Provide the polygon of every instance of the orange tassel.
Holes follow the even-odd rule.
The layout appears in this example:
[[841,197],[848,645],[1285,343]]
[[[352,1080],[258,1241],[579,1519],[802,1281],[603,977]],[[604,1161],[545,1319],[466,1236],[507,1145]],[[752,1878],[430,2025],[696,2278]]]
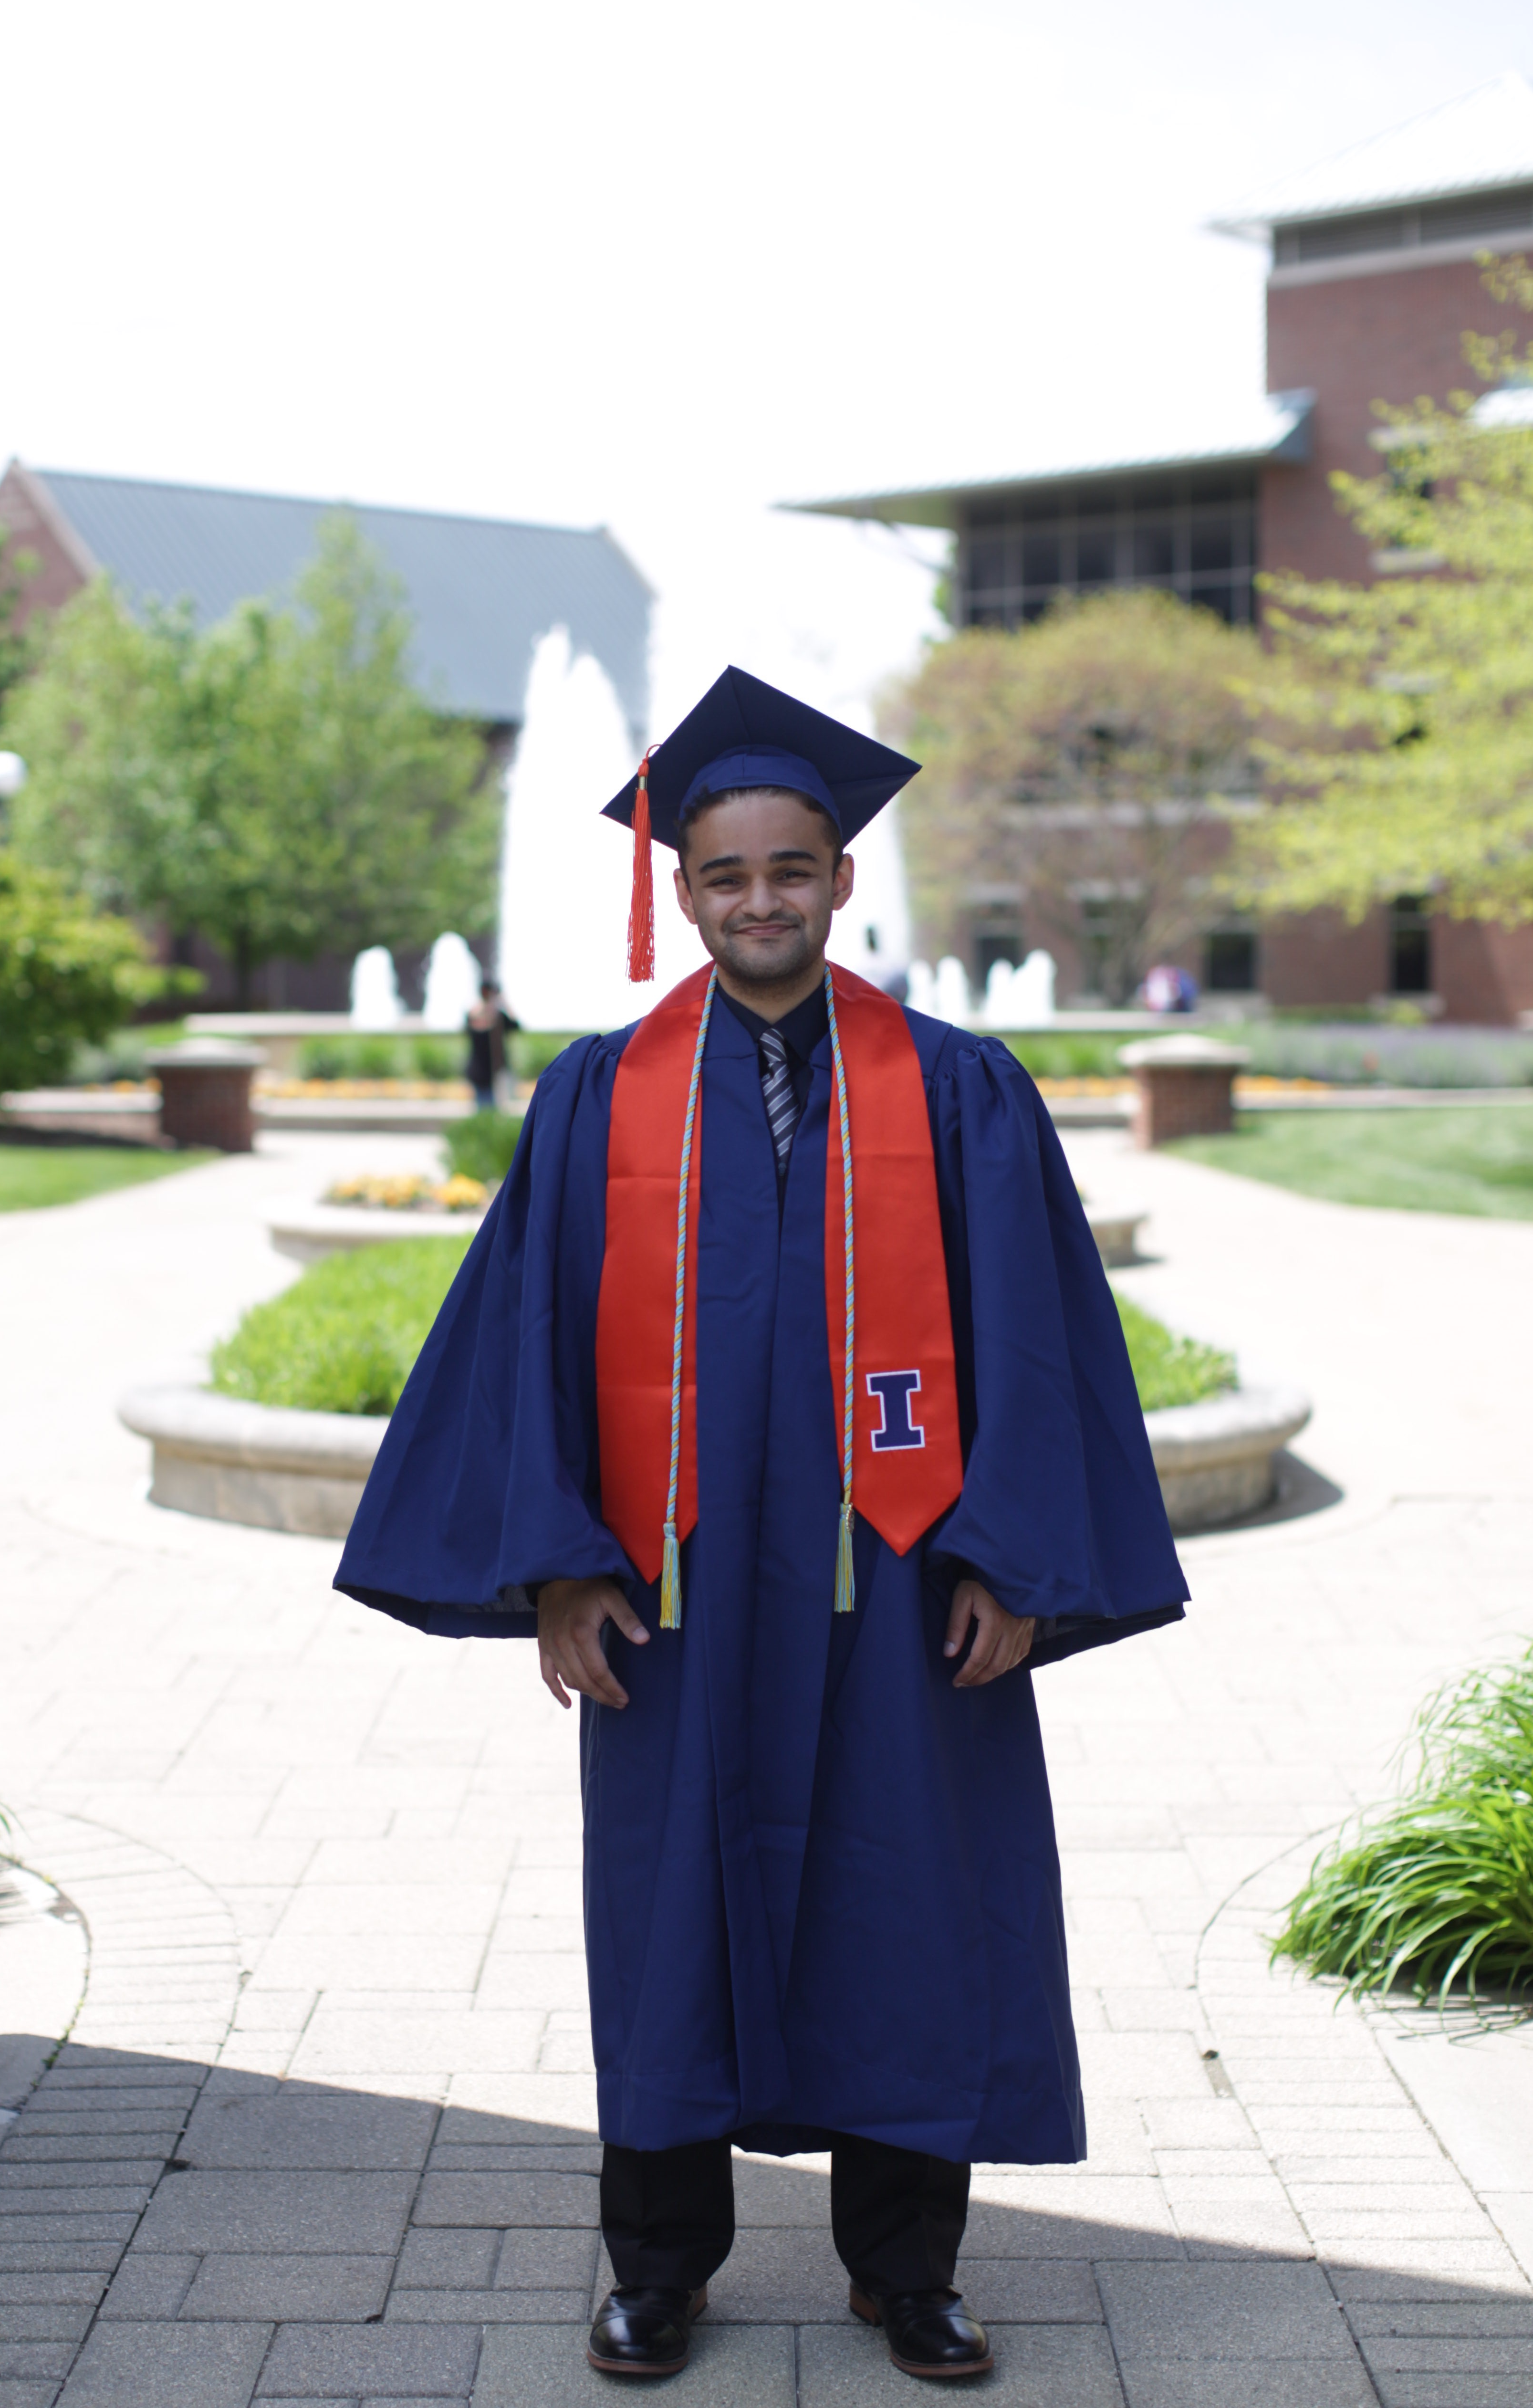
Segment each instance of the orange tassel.
[[654,905],[648,776],[651,752],[647,751],[639,770],[633,823],[634,851],[628,937],[628,976],[630,982],[649,982],[655,974]]

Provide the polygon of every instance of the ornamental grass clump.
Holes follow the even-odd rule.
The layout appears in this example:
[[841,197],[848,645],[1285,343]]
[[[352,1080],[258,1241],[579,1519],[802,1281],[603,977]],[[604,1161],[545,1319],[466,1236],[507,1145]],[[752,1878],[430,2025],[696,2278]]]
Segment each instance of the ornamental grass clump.
[[327,1257],[308,1268],[289,1290],[248,1311],[232,1335],[213,1350],[211,1385],[218,1392],[267,1405],[358,1414],[390,1414],[470,1242],[466,1237],[408,1239]]
[[1340,1978],[1351,1994],[1402,1988],[1444,2006],[1452,1991],[1526,2003],[1533,1990],[1533,1651],[1532,1647],[1517,1663],[1476,1672],[1437,1693],[1417,1717],[1418,1772],[1405,1799],[1374,1826],[1338,1841],[1317,1860],[1273,1943],[1273,1956],[1288,1956],[1312,1973]]

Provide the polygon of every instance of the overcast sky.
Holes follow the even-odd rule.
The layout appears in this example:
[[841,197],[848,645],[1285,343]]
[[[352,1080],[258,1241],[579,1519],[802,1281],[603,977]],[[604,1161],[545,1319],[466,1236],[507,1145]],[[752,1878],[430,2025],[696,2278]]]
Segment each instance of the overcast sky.
[[772,501],[1007,469],[1069,429],[1084,447],[1119,440],[1151,401],[1246,395],[1262,381],[1259,253],[1199,228],[1250,188],[1533,59],[1527,0],[777,0],[770,7],[675,0],[510,5],[505,0],[0,0],[6,108],[0,450],[46,465],[612,527],[661,594],[654,722],[664,731],[729,656],[849,715],[920,640],[929,582],[894,538],[772,514]]

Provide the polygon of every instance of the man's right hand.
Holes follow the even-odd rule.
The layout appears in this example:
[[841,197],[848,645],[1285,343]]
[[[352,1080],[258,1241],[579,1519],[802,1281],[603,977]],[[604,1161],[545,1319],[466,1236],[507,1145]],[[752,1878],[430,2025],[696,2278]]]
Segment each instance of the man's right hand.
[[570,1690],[581,1693],[603,1704],[622,1709],[630,1699],[607,1665],[600,1640],[602,1625],[609,1619],[636,1644],[648,1644],[650,1633],[614,1582],[606,1578],[578,1580],[559,1579],[542,1584],[537,1605],[537,1631],[541,1676],[558,1703],[567,1709],[571,1702]]

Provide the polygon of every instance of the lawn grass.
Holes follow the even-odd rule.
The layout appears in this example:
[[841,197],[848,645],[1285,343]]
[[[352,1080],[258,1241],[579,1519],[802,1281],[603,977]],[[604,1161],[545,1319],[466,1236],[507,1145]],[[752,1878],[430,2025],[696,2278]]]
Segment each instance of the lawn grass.
[[150,1147],[25,1145],[0,1142],[0,1212],[60,1205],[190,1168],[212,1157],[206,1152],[165,1152]]
[[1147,1412],[1192,1403],[1233,1388],[1237,1382],[1234,1356],[1191,1339],[1178,1336],[1114,1290],[1141,1409]]
[[1233,1134],[1182,1140],[1168,1150],[1202,1163],[1327,1199],[1352,1204],[1503,1218],[1533,1218],[1533,1105],[1504,1105],[1239,1113]]
[[1417,1719],[1418,1775],[1407,1798],[1380,1820],[1338,1841],[1317,1859],[1273,1943],[1273,1955],[1290,1956],[1313,1973],[1340,1978],[1352,1992],[1383,1992],[1400,1985],[1443,2003],[1456,1986],[1475,1998],[1525,1999],[1533,1987],[1533,1655],[1472,1674],[1431,1698]]
[[360,1414],[390,1414],[470,1241],[464,1238],[406,1239],[331,1255],[310,1266],[287,1291],[248,1311],[235,1331],[213,1350],[211,1386],[221,1393],[270,1405]]

